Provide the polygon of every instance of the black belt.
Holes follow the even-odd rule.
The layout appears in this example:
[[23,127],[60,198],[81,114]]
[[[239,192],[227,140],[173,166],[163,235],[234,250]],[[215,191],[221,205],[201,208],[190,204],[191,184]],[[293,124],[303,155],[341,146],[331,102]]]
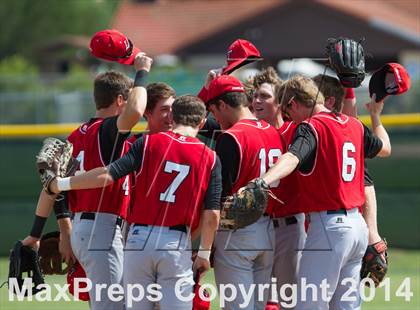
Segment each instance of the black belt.
[[[96,214],[97,213],[89,212],[83,212],[80,217],[80,219],[93,220],[95,220]],[[121,217],[117,217],[116,220],[116,225],[120,227],[122,226],[123,219]]]
[[[171,230],[180,231],[186,233],[187,233],[187,227],[184,225],[175,225],[173,226],[169,226],[168,229]],[[137,223],[132,226],[134,227],[147,227],[151,225],[145,224]]]
[[[286,217],[284,218],[285,222],[285,223],[287,226],[295,224],[299,223],[298,222],[297,218],[294,216],[290,216],[292,217]],[[279,220],[277,219],[273,219],[273,224],[275,228],[279,227]]]
[[336,214],[347,215],[347,210],[345,209],[339,209],[337,210],[327,210],[327,214]]

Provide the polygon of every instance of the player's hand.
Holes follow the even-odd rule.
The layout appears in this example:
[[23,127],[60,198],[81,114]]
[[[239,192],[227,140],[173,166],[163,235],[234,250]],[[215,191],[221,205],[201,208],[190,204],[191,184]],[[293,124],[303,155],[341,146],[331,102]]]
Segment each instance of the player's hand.
[[140,52],[135,56],[134,65],[136,71],[144,70],[148,72],[150,72],[151,67],[153,62],[153,59],[145,55],[147,54]]
[[222,68],[217,68],[219,69],[211,69],[208,73],[204,86],[207,90],[208,89],[211,82],[215,79],[220,76],[222,72]]
[[24,246],[28,246],[34,249],[34,250],[38,250],[40,245],[40,243],[39,239],[31,236],[27,236],[23,241],[22,239],[22,243]]
[[369,112],[370,115],[373,116],[379,116],[382,112],[384,104],[384,100],[382,100],[378,102],[376,102],[376,94],[373,94],[370,102],[368,103],[366,103],[366,107]]
[[73,265],[76,261],[76,259],[73,253],[71,246],[70,239],[70,235],[65,233],[60,233],[59,251],[62,257],[63,261],[65,261],[68,266],[69,266]]
[[197,256],[193,264],[193,272],[195,275],[198,271],[202,275],[204,275],[210,268],[210,261],[201,257]]

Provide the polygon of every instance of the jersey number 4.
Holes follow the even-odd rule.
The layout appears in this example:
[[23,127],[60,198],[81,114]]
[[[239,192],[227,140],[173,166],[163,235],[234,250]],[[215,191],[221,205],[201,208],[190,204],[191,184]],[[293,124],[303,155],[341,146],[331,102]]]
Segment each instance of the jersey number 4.
[[166,190],[165,192],[161,193],[160,194],[160,201],[174,203],[176,198],[175,195],[176,190],[178,189],[181,184],[188,175],[190,170],[190,166],[186,165],[178,164],[170,161],[166,161],[164,169],[164,172],[172,174],[174,172],[178,173],[172,182]]
[[346,182],[350,182],[354,179],[356,168],[356,160],[349,154],[354,154],[356,150],[354,144],[350,142],[346,142],[343,144],[342,151],[342,179]]

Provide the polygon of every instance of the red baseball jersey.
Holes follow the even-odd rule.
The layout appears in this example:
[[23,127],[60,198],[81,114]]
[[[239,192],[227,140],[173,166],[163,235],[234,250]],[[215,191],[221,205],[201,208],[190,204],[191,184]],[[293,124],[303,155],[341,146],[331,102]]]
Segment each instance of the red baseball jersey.
[[[72,212],[99,212],[115,214],[125,218],[127,214],[127,209],[130,199],[130,177],[127,176],[116,181],[110,185],[102,188],[78,190],[70,191],[68,194],[69,204]],[[68,139],[73,145],[73,156],[79,160],[80,164],[79,168],[76,174],[81,173],[99,167],[105,167],[106,165],[102,159],[99,135],[99,129],[104,119],[97,119],[83,124],[77,129],[71,133]],[[124,155],[129,149],[129,143],[125,141],[118,158]]]
[[135,195],[136,199],[133,204],[133,208],[128,217],[128,222],[151,225],[162,226],[186,225],[194,229],[198,227],[200,216],[212,170],[216,161],[216,154],[195,137],[184,136],[173,132],[163,132],[144,136],[144,144],[141,167],[136,177]]
[[[280,180],[280,184],[273,192],[284,204],[274,201],[273,203],[275,207],[273,209],[273,217],[284,217],[293,215],[305,211],[301,203],[301,192],[299,189],[299,175],[297,171],[294,171],[293,173],[286,177]],[[292,142],[293,137],[297,126],[296,123],[290,121],[286,121],[278,130],[281,137],[284,152],[287,152],[289,146]]]
[[304,204],[306,212],[316,212],[328,210],[349,209],[362,206],[365,200],[364,191],[364,130],[361,122],[354,118],[341,114],[321,112],[313,116],[304,122],[311,126],[315,135],[317,142],[316,156],[313,168],[309,173],[305,174],[299,173],[303,176],[299,179],[301,188],[305,193],[302,197],[302,203]]
[[[281,137],[276,129],[264,121],[260,120],[252,120],[246,119],[238,122],[225,132],[233,137],[238,146],[240,158],[238,173],[233,185],[231,194],[236,192],[250,181],[256,178],[263,176],[277,161],[283,152],[283,146],[281,142]],[[266,213],[272,214],[275,201],[270,196],[268,203]],[[276,194],[278,183],[271,185],[271,190]]]

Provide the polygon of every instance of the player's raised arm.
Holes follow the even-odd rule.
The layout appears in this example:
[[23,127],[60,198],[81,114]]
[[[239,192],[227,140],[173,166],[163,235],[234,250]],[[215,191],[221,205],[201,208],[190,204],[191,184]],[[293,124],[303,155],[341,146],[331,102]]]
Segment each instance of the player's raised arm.
[[136,75],[133,87],[130,92],[128,96],[127,103],[123,106],[123,110],[119,116],[118,115],[117,124],[118,130],[123,133],[131,131],[132,127],[136,124],[143,115],[145,111],[147,102],[146,81],[150,69],[153,62],[152,58],[148,57],[143,53],[139,53],[136,57],[134,61],[134,66],[136,70]]
[[376,103],[376,96],[377,95],[373,94],[372,99],[369,103],[366,104],[366,107],[369,112],[371,120],[373,133],[382,141],[382,148],[376,156],[383,157],[387,157],[391,155],[391,145],[388,133],[382,124],[380,117],[384,104],[384,99],[383,99]]
[[345,95],[343,101],[343,106],[342,113],[348,115],[348,116],[357,117],[357,107],[355,93],[353,88],[345,88]]

